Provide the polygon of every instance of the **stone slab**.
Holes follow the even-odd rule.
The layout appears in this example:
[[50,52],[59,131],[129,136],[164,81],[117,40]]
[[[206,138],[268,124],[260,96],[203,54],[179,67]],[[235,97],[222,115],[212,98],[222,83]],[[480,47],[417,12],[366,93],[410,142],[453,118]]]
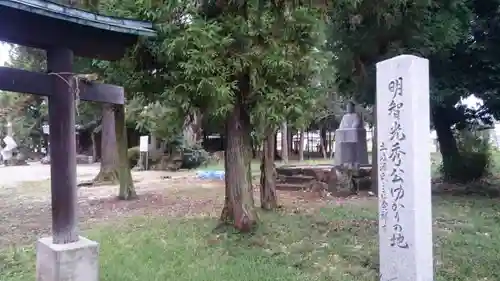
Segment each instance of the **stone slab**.
[[434,277],[433,264],[431,181],[431,165],[430,144],[427,140],[430,136],[429,67],[428,60],[410,55],[402,55],[377,63],[377,115],[379,210],[380,281],[432,281]]
[[335,132],[335,141],[339,143],[356,143],[359,141],[363,141],[358,138],[359,132],[360,131],[365,130],[363,129],[337,129]]
[[45,237],[38,240],[36,247],[37,252],[36,263],[36,281],[98,281],[99,277],[99,266],[98,262],[99,246],[97,242],[81,237],[79,241],[67,244],[53,244],[52,237]]

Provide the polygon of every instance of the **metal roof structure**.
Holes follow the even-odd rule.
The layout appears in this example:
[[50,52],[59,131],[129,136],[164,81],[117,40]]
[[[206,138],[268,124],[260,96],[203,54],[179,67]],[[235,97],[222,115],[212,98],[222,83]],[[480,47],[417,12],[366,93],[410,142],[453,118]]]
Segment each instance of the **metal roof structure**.
[[0,0],[0,6],[4,6],[29,12],[53,18],[90,26],[101,29],[110,30],[118,32],[129,33],[144,36],[154,36],[157,34],[153,29],[153,24],[151,23],[137,20],[124,19],[96,14],[79,9],[69,7],[48,1],[38,0]]
[[0,0],[0,40],[22,45],[43,49],[48,49],[56,47],[63,47],[71,49],[78,56],[115,60],[123,56],[125,50],[135,44],[139,36],[148,37],[157,36],[152,23],[143,21],[106,16],[98,14],[44,0]]

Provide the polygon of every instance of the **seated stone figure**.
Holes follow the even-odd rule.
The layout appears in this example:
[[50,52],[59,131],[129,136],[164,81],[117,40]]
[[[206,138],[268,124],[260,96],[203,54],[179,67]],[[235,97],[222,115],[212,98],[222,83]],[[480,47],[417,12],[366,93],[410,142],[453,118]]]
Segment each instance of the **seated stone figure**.
[[349,165],[364,165],[368,164],[366,129],[364,127],[364,123],[360,115],[355,110],[355,106],[353,102],[349,102],[346,107],[346,112],[342,119],[338,129],[335,133],[335,154],[334,161],[336,166]]

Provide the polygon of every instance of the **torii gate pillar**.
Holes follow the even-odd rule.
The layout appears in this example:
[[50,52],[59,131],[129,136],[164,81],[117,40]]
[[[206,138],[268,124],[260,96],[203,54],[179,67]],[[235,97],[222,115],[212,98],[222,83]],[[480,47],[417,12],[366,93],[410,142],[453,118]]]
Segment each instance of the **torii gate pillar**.
[[52,208],[52,230],[53,236],[39,239],[37,246],[37,281],[61,281],[65,280],[84,281],[98,281],[99,277],[98,252],[98,243],[78,236],[77,223],[77,197],[76,172],[75,110],[74,91],[72,86],[73,82],[72,75],[73,53],[70,49],[62,48],[54,48],[47,51],[47,62],[49,73],[54,73],[52,80],[52,93],[49,97],[49,123],[51,127],[50,141],[51,179],[65,179],[63,180],[51,180]]
[[72,74],[73,54],[72,50],[60,48],[47,50],[47,63],[49,72],[55,73],[61,76],[53,75],[52,80],[53,95],[49,96],[49,123],[51,127],[50,141],[51,179],[61,178],[65,178],[65,181],[51,181],[52,207],[52,218],[53,242],[57,244],[71,243],[78,241],[77,222],[77,200],[76,177],[76,153],[75,130],[75,112],[74,91],[71,87],[72,79],[70,73]]
[[99,281],[98,244],[78,235],[77,222],[76,155],[75,124],[75,94],[74,90],[78,89],[80,99],[114,104],[119,107],[124,107],[124,91],[122,87],[96,83],[81,83],[72,78],[73,55],[77,56],[111,61],[121,59],[129,48],[136,44],[139,36],[156,36],[152,23],[126,19],[112,18],[68,7],[44,0],[1,0],[0,8],[0,40],[21,45],[47,50],[48,74],[4,67],[0,67],[0,90],[47,96],[49,100],[50,146],[51,164],[52,224],[52,236],[39,239],[37,245],[37,281]]

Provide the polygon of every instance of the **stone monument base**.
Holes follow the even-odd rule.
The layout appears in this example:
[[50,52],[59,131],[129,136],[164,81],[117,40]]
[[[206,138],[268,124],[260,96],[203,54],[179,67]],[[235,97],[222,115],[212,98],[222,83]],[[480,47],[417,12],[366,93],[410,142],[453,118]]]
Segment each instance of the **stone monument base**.
[[355,163],[361,165],[365,165],[369,164],[369,160],[367,147],[367,143],[366,130],[363,128],[358,128],[356,129],[339,129],[335,131],[336,137],[335,143],[334,162],[335,166],[340,166],[346,164],[350,164]]
[[99,277],[99,270],[98,257],[99,247],[98,243],[82,237],[77,242],[66,244],[54,244],[51,237],[46,237],[38,240],[36,247],[37,252],[36,271],[36,281],[98,281]]

